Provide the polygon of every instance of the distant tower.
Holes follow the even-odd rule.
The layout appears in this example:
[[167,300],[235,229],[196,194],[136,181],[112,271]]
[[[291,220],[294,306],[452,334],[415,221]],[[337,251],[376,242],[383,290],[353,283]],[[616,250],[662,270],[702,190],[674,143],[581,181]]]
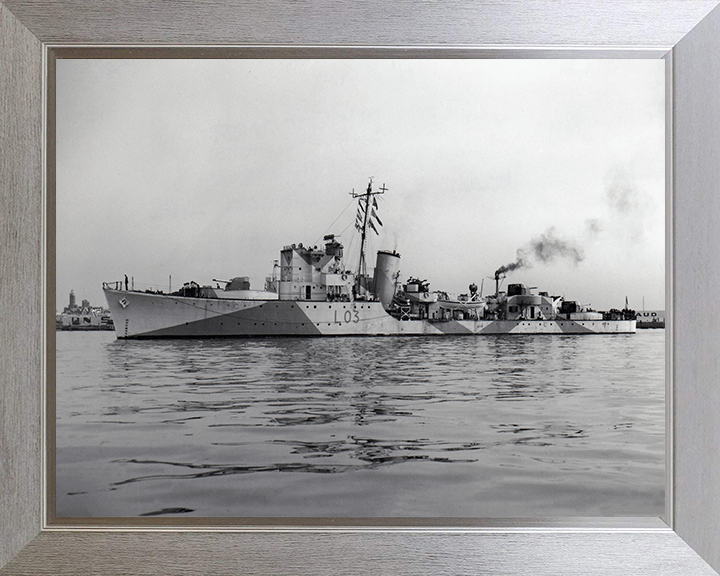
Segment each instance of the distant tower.
[[69,300],[69,308],[72,309],[76,307],[76,303],[74,291],[72,290],[70,291]]

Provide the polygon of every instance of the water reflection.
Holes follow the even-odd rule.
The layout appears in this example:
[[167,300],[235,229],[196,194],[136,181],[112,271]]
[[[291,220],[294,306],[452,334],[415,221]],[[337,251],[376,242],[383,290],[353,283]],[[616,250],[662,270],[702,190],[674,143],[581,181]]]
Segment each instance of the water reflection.
[[559,425],[555,423],[544,423],[536,427],[528,427],[515,424],[499,424],[490,427],[501,434],[508,433],[518,436],[509,441],[514,444],[530,445],[547,447],[556,444],[558,440],[562,441],[584,439],[588,438],[588,433],[577,425],[569,424]]
[[[217,464],[131,459],[114,461],[123,464],[130,464],[143,467],[185,468],[186,472],[169,472],[135,476],[112,484],[115,487],[137,482],[166,479],[185,480],[240,474],[275,472],[294,472],[328,474],[338,474],[362,470],[367,470],[415,461],[421,461],[446,464],[453,463],[468,463],[477,462],[477,458],[461,458],[444,455],[445,452],[472,451],[481,450],[487,448],[476,443],[465,443],[461,444],[431,441],[427,439],[386,440],[357,437],[350,437],[345,440],[332,442],[308,442],[285,440],[274,440],[273,444],[287,446],[289,454],[302,456],[305,460],[319,458],[334,458],[340,455],[346,457],[342,463],[310,462],[278,462],[270,464],[243,465],[237,464]],[[243,443],[225,443],[224,446],[243,446]]]
[[[621,486],[640,486],[645,475],[657,474],[652,502],[663,486],[663,421],[662,342],[612,337],[541,336],[277,339],[142,341],[93,340],[77,334],[58,334],[58,507],[70,510],[85,499],[121,515],[138,494],[133,487],[141,485],[157,499],[142,514],[192,513],[227,515],[227,501],[213,504],[208,479],[243,477],[244,487],[252,477],[253,496],[291,485],[310,499],[329,490],[358,505],[373,497],[374,490],[363,483],[363,497],[354,494],[352,486],[391,474],[397,483],[383,483],[383,491],[404,502],[420,489],[425,496],[412,504],[426,510],[434,503],[464,501],[470,515],[484,516],[482,490],[492,490],[494,502],[504,500],[498,486],[507,485],[508,505],[525,511],[510,478],[527,483],[529,478],[552,477],[553,485],[583,486],[615,491],[622,502],[638,501],[624,497]],[[92,361],[79,364],[65,361],[62,347],[74,345],[70,335],[85,338],[84,352]],[[182,494],[203,494],[179,503],[161,495],[173,493],[176,481],[195,488]],[[303,473],[344,480],[316,485],[287,480]],[[571,481],[556,476],[558,470],[573,472]]]

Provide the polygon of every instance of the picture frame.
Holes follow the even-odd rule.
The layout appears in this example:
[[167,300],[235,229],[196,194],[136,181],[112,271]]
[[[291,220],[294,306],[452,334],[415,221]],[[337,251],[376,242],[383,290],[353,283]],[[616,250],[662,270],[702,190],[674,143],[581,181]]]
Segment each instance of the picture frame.
[[[720,237],[711,217],[720,211],[713,187],[720,178],[720,166],[712,162],[720,141],[720,103],[711,97],[720,87],[720,12],[717,1],[616,2],[602,6],[584,0],[566,3],[464,2],[451,8],[437,3],[343,4],[328,10],[328,3],[311,2],[301,14],[291,6],[232,1],[185,4],[153,2],[64,2],[36,5],[30,0],[0,1],[0,101],[3,114],[0,133],[4,159],[0,164],[3,203],[0,224],[2,309],[0,364],[0,486],[0,574],[179,573],[432,573],[525,574],[530,564],[534,574],[713,574],[720,566],[720,459],[718,452],[720,389],[712,386],[718,375],[719,342],[715,334],[719,312],[706,305],[698,310],[720,278],[720,264],[712,252]],[[56,45],[120,44],[131,46],[199,44],[207,45],[297,46],[374,47],[384,52],[389,44],[410,56],[459,52],[491,46],[512,57],[573,55],[659,57],[664,53],[669,71],[671,106],[668,181],[672,192],[667,231],[669,265],[667,295],[670,385],[668,397],[668,502],[664,519],[646,523],[597,519],[572,523],[558,518],[532,522],[477,522],[470,525],[385,525],[363,521],[307,526],[193,526],[190,530],[162,523],[141,530],[130,527],[61,527],[48,524],[44,463],[45,414],[44,377],[52,368],[45,360],[44,320],[52,319],[52,302],[43,291],[46,270],[53,270],[52,253],[45,250],[44,225],[55,216],[43,209],[47,50]]]

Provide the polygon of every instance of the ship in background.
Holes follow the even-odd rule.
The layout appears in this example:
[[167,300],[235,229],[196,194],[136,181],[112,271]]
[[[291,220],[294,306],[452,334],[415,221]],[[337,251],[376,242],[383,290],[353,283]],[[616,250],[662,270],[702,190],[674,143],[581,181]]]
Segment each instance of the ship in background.
[[323,246],[288,245],[281,250],[278,264],[263,290],[251,290],[248,277],[237,277],[224,282],[224,288],[188,282],[175,292],[129,290],[128,281],[103,283],[103,288],[115,325],[117,337],[122,339],[202,337],[386,335],[587,334],[632,333],[636,331],[635,312],[626,308],[601,312],[581,307],[575,302],[519,284],[511,284],[501,291],[501,283],[505,276],[499,269],[495,274],[495,294],[483,297],[473,282],[467,294],[454,297],[442,291],[431,291],[427,281],[411,277],[405,282],[400,281],[400,254],[395,251],[378,250],[373,275],[368,273],[365,253],[367,234],[381,225],[376,197],[387,191],[384,186],[373,192],[372,178],[365,192],[351,195],[359,200],[355,226],[361,237],[359,261],[353,270],[344,261],[343,246],[334,234],[325,235]]
[[661,328],[665,328],[665,310],[643,310],[638,312],[637,311],[636,322],[636,327],[646,329]]

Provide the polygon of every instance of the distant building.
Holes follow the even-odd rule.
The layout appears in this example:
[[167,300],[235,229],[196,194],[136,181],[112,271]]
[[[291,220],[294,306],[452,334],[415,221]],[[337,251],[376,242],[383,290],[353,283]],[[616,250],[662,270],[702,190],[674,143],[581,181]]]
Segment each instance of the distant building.
[[77,307],[74,291],[71,290],[69,297],[69,305],[65,308],[61,314],[56,314],[56,330],[114,330],[114,324],[109,310],[102,307],[93,307],[88,300],[84,299],[81,307]]
[[643,328],[665,328],[665,310],[645,310],[637,312],[636,322],[636,326],[638,329]]

